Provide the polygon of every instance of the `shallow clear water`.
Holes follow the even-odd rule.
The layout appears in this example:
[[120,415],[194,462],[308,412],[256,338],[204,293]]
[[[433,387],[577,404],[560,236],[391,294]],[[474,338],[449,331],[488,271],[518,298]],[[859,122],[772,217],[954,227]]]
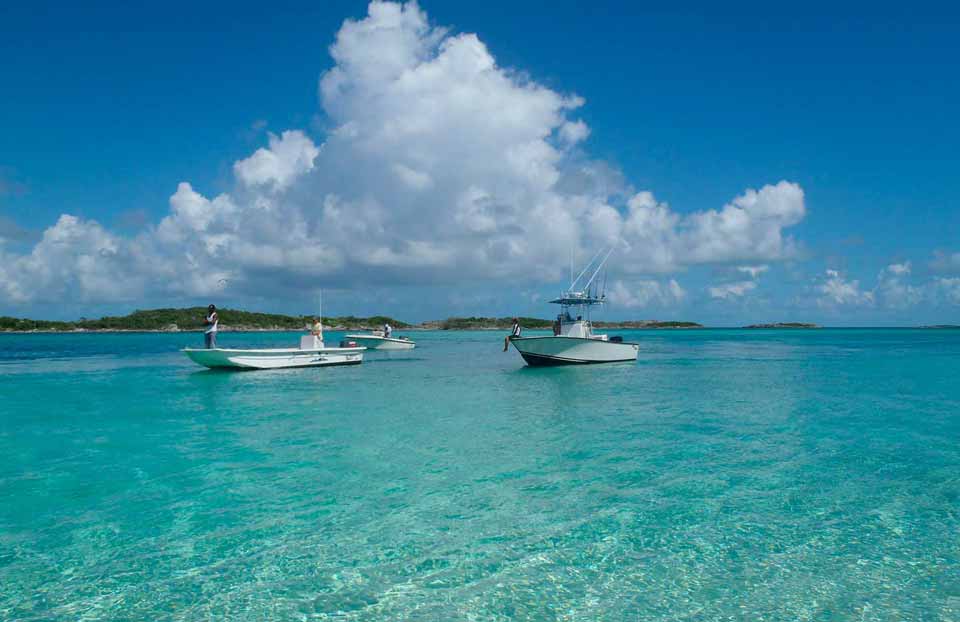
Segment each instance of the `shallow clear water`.
[[[643,344],[639,363],[596,367],[526,369],[516,352],[501,353],[502,333],[417,333],[418,349],[409,354],[375,355],[356,367],[232,373],[201,371],[176,350],[199,341],[200,335],[0,335],[0,619],[9,620],[676,620],[960,620],[960,331],[884,330],[765,331],[644,331],[628,334]],[[221,334],[221,345],[290,345],[298,334]]]

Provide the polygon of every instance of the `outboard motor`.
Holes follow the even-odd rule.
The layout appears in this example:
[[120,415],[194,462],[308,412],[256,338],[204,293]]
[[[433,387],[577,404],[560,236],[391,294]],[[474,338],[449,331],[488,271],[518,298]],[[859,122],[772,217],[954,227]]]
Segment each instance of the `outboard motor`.
[[341,340],[339,347],[344,348],[353,348],[358,347],[356,341],[350,340]]

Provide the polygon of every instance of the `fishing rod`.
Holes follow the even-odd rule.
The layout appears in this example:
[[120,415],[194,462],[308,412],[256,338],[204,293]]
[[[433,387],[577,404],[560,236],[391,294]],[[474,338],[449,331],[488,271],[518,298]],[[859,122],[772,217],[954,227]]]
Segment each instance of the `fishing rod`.
[[587,283],[586,287],[589,288],[589,287],[605,264],[615,247],[611,246],[609,250],[600,263]]
[[[603,251],[602,247],[593,257],[577,277],[570,285],[568,289],[572,291],[575,285],[593,264],[595,261]],[[572,275],[572,269],[571,272]]]

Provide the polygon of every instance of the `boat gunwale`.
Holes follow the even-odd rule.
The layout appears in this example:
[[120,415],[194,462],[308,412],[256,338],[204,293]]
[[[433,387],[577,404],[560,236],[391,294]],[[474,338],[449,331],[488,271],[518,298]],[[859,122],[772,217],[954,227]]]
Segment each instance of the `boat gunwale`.
[[386,337],[375,335],[349,334],[345,334],[343,339],[367,339],[409,344],[415,343],[414,341],[408,338],[405,339],[401,338]]
[[300,353],[304,354],[327,353],[359,353],[364,351],[368,348],[358,346],[345,348],[336,347],[313,349],[288,348],[268,349],[241,349],[219,348],[183,348],[181,352],[213,352],[236,353],[251,355],[260,354],[265,354],[270,355],[275,354],[279,355]]
[[607,343],[623,345],[632,345],[639,346],[640,342],[632,342],[622,341],[616,342],[593,337],[573,337],[565,335],[539,335],[541,336],[523,337],[511,337],[510,339],[511,343],[519,341],[550,339],[560,339],[579,340],[593,342]]

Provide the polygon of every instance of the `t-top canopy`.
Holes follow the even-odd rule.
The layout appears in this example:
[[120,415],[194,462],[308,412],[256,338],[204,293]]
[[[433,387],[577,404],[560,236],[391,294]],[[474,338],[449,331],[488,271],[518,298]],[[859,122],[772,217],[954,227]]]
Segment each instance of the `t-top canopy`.
[[[598,296],[597,287],[591,287],[615,247],[611,246],[601,260],[597,261],[603,252],[604,248],[597,252],[580,273],[570,284],[566,292],[563,292],[559,298],[549,301],[552,303],[567,306],[591,306],[605,303],[605,294],[600,292]],[[585,282],[578,286],[581,280],[591,268],[594,272]]]
[[585,306],[601,304],[605,304],[605,296],[598,297],[585,292],[566,292],[559,298],[549,301],[551,303],[559,304],[565,306]]

